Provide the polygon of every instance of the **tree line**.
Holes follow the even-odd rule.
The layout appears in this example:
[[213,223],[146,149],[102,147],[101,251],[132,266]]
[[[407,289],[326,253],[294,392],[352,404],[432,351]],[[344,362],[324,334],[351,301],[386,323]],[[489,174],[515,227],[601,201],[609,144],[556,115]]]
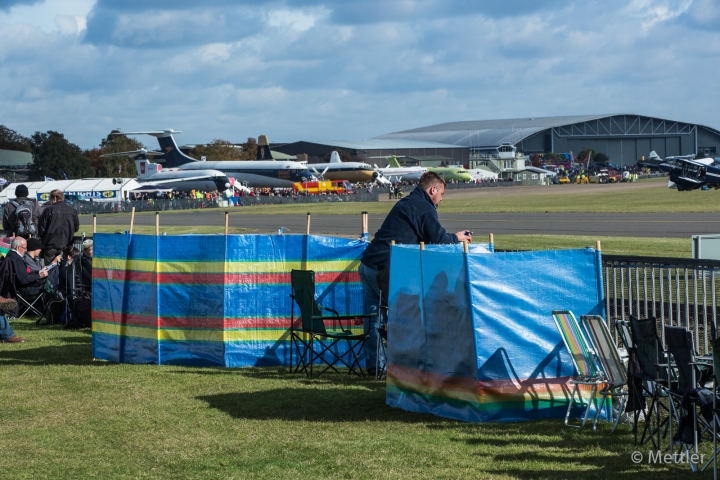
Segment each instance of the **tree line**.
[[[42,180],[47,177],[57,180],[96,177],[136,177],[138,173],[133,159],[127,156],[101,158],[107,154],[134,151],[145,147],[141,142],[122,134],[113,134],[115,130],[101,141],[98,147],[84,150],[66,139],[64,134],[54,131],[41,132],[37,131],[28,138],[3,125],[0,125],[0,149],[32,153],[33,161],[29,169],[30,180]],[[237,145],[227,140],[217,139],[206,145],[197,145],[188,152],[189,156],[199,160],[204,156],[208,160],[248,160],[255,159],[257,142],[255,138],[249,137],[246,142]]]

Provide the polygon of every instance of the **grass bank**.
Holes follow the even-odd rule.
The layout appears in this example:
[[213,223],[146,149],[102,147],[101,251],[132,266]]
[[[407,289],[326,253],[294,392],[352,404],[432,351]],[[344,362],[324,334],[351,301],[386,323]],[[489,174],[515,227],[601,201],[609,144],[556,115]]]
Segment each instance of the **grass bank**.
[[609,436],[609,427],[603,424],[596,433],[562,427],[562,419],[504,424],[469,424],[390,408],[385,405],[384,383],[332,374],[310,382],[281,368],[222,369],[113,364],[91,360],[91,338],[88,331],[66,331],[56,327],[36,327],[32,321],[15,321],[15,330],[29,341],[18,345],[0,344],[0,447],[3,453],[0,463],[3,478],[195,478],[200,479],[291,478],[592,478],[678,478],[689,473],[684,466],[633,464],[630,455],[635,449],[628,426]]

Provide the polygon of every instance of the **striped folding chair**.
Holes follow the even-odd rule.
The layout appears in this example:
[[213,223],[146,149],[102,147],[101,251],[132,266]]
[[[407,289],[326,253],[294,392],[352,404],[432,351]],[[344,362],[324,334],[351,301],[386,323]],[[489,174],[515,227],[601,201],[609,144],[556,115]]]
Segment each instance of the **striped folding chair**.
[[[589,417],[591,407],[596,397],[599,385],[607,383],[597,363],[594,352],[586,338],[584,333],[574,314],[570,311],[553,311],[552,316],[565,345],[569,353],[574,366],[579,375],[569,382],[573,387],[564,422],[566,426],[582,428],[585,424]],[[582,406],[583,399],[580,387],[582,385],[591,385],[592,389],[582,421],[580,425],[568,424],[576,393]]]
[[[612,434],[616,429],[628,399],[627,384],[627,374],[616,346],[612,339],[609,329],[602,317],[594,315],[581,316],[581,322],[587,334],[602,368],[607,385],[599,393],[601,397],[600,406],[604,405],[607,398],[622,397],[621,405],[613,425]],[[593,424],[593,431],[595,431],[601,408],[597,408]],[[612,421],[612,407],[610,417]]]

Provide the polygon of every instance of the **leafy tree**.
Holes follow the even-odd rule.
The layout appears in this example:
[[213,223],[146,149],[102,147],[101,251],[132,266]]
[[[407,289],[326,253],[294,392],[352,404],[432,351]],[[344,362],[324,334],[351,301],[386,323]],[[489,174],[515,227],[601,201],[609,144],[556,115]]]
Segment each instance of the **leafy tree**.
[[255,160],[257,157],[257,140],[252,137],[248,137],[247,141],[241,144],[243,152],[243,158],[241,159],[248,160]]
[[93,174],[92,168],[88,159],[79,147],[65,139],[63,134],[53,131],[44,133],[37,131],[31,138],[33,153],[33,163],[30,169],[30,180],[38,180],[48,176],[57,180],[64,178],[62,172],[66,174],[69,179],[88,177]]
[[[346,162],[351,162],[353,161],[350,155],[347,151],[340,149],[335,150],[337,151],[340,157],[341,161]],[[319,162],[322,163],[328,163],[330,160],[332,153],[333,152],[330,152],[323,157],[323,162]]]
[[586,163],[587,161],[588,154],[592,154],[590,161],[594,163],[599,163],[610,162],[610,158],[606,154],[602,152],[596,152],[595,150],[586,148],[581,151],[577,156],[578,160],[582,163]]
[[0,126],[0,149],[18,151],[32,153],[32,144],[29,138],[23,136],[1,124]]
[[108,136],[101,141],[100,148],[91,150],[86,153],[95,171],[95,175],[99,177],[135,177],[138,175],[134,159],[127,156],[110,157],[100,158],[100,155],[134,151],[145,147],[142,143],[123,134],[116,134],[119,130],[113,130]]
[[205,145],[198,145],[191,149],[189,155],[194,158],[199,159],[203,156],[205,156],[207,160],[244,160],[243,149],[229,141],[221,139],[215,139],[212,143]]
[[542,160],[538,154],[531,154],[529,158],[531,165],[531,166],[535,167],[540,168],[542,164]]

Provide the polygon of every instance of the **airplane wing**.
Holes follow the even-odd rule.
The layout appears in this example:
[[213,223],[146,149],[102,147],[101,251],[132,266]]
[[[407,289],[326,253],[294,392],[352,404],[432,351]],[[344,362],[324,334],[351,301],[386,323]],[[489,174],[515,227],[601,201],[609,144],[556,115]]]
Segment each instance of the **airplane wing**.
[[116,157],[127,156],[133,158],[138,155],[153,156],[163,155],[163,152],[152,151],[148,151],[145,149],[137,149],[139,150],[124,152],[120,152],[100,155],[101,158],[110,157]]
[[157,137],[171,136],[170,135],[182,133],[181,131],[175,131],[172,129],[168,129],[166,130],[147,131],[137,132],[123,132],[119,131],[117,132],[111,132],[111,134],[120,135],[149,135]]
[[[214,178],[210,175],[202,175],[204,176],[185,177],[172,179],[160,180],[147,180],[146,183],[156,185],[179,182],[195,180],[210,179]],[[142,184],[144,182],[138,181]]]

